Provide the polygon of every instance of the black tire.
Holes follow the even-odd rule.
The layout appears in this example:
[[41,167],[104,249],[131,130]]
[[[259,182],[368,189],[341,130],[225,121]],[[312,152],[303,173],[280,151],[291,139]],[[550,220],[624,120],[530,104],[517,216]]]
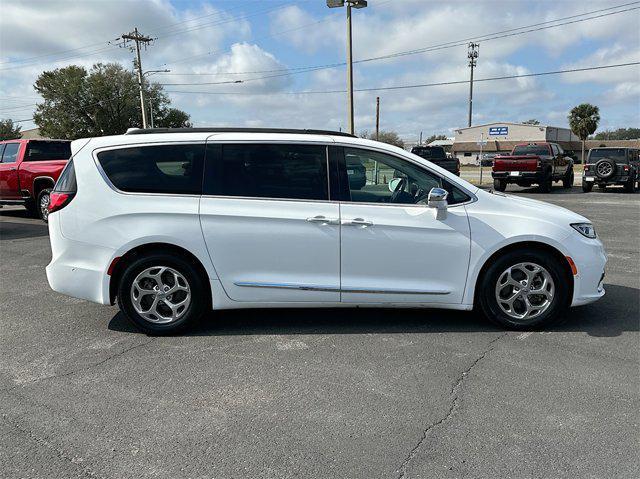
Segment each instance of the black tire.
[[582,184],[582,188],[583,192],[588,193],[592,191],[593,187],[593,182],[587,182],[583,181]]
[[550,177],[547,179],[545,179],[540,182],[538,188],[539,192],[546,193],[547,193],[551,192],[552,188],[552,180]]
[[[192,261],[174,253],[155,252],[134,259],[125,269],[122,275],[118,286],[117,295],[118,306],[124,314],[137,328],[150,335],[163,335],[179,333],[196,323],[210,306],[210,298],[206,284],[206,280],[199,271]],[[146,319],[137,312],[132,302],[132,285],[137,276],[146,269],[163,266],[171,268],[184,277],[190,290],[191,300],[188,306],[177,320],[163,324],[155,323]]]
[[50,188],[46,188],[41,190],[38,195],[36,204],[37,212],[38,217],[46,223],[48,222],[48,207],[50,199],[50,194],[52,190]]
[[606,180],[612,177],[616,172],[617,166],[615,161],[611,159],[607,158],[603,158],[595,163],[594,167],[594,171],[597,176],[602,179]]
[[[476,303],[488,319],[499,326],[517,330],[527,330],[538,329],[558,321],[561,316],[568,308],[570,304],[569,285],[567,274],[561,267],[557,259],[543,251],[537,251],[515,250],[503,255],[493,262],[478,281],[478,289],[476,297]],[[519,263],[525,262],[534,263],[546,269],[553,281],[555,290],[551,301],[546,310],[532,319],[525,321],[514,319],[501,309],[496,298],[496,286],[499,279],[507,269]]]
[[39,212],[37,206],[36,200],[28,200],[25,204],[25,208],[26,208],[29,215],[34,218],[40,218]]
[[572,188],[575,179],[574,174],[573,168],[570,168],[565,175],[565,176],[562,181],[562,184],[563,188],[568,189]]
[[503,192],[506,190],[507,184],[506,180],[496,179],[494,179],[494,189],[497,191]]

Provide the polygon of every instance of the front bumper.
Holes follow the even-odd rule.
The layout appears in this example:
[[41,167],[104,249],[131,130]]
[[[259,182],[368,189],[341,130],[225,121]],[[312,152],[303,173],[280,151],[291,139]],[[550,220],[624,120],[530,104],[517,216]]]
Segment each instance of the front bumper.
[[574,291],[571,306],[578,306],[594,302],[601,298],[605,293],[604,285],[605,267],[607,260],[607,256],[603,246],[599,239],[580,238],[575,241],[576,247],[571,248],[573,253],[572,258],[577,266],[577,273],[574,277]]

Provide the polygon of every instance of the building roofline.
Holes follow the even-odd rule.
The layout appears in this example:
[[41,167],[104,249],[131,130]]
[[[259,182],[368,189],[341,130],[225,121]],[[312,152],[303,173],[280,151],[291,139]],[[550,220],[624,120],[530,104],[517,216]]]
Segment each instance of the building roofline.
[[529,127],[548,128],[569,129],[569,127],[561,127],[549,125],[540,124],[538,125],[534,125],[522,123],[512,122],[492,122],[484,124],[472,125],[471,127],[467,127],[455,128],[454,131],[464,130],[495,125],[512,125]]

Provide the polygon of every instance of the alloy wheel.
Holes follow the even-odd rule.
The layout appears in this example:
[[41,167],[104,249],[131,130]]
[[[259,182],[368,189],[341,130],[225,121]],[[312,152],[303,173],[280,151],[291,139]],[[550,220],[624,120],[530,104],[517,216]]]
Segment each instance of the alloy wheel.
[[136,312],[147,321],[158,324],[167,324],[178,320],[185,314],[191,301],[191,288],[185,277],[175,269],[165,266],[154,266],[144,270],[136,276],[131,286],[131,301]]
[[40,199],[40,204],[39,204],[42,220],[47,221],[49,213],[50,194],[43,194]]
[[535,319],[546,311],[551,305],[554,297],[555,287],[551,274],[543,267],[531,262],[524,262],[512,266],[505,270],[498,278],[495,289],[495,298],[501,310],[511,318],[524,322]]

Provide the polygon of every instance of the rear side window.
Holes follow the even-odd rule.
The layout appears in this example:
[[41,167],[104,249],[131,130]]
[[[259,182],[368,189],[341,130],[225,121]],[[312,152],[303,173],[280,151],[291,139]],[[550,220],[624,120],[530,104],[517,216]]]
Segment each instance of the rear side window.
[[224,196],[312,200],[328,200],[328,184],[326,146],[318,145],[252,144],[211,145],[219,153],[212,155],[208,155],[205,185],[205,193]]
[[77,192],[77,187],[75,171],[73,163],[73,160],[70,160],[65,167],[57,181],[53,191],[58,192],[73,192],[73,193]]
[[514,148],[512,155],[536,155],[545,156],[550,154],[549,146],[545,145],[519,145]]
[[27,146],[25,161],[36,161],[59,160],[65,160],[71,157],[71,153],[70,142],[56,141],[30,141]]
[[430,160],[446,159],[446,155],[445,150],[441,147],[414,147],[411,152],[425,159]]
[[97,155],[98,160],[107,177],[117,189],[127,192],[181,194],[201,194],[205,144],[176,144],[174,145],[146,146],[139,146],[106,151],[102,152]]
[[7,143],[4,150],[2,157],[2,163],[13,163],[17,161],[17,157],[20,145],[20,143]]

